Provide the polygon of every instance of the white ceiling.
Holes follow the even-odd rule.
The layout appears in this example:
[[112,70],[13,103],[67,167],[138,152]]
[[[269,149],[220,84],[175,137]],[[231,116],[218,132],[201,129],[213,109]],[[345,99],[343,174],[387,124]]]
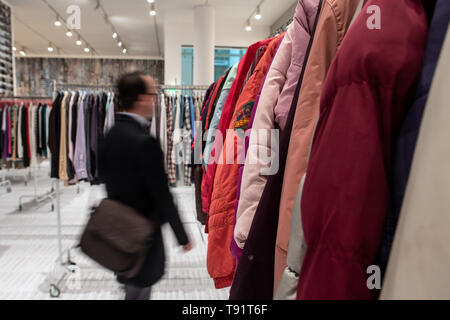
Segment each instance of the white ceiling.
[[[193,22],[193,7],[208,2],[216,7],[216,29],[227,28],[227,25],[240,25],[244,27],[247,19],[261,0],[155,0],[157,14],[155,18],[149,15],[150,6],[146,0],[100,0],[111,21],[129,52],[127,56],[140,57],[163,57],[164,23],[179,22]],[[58,28],[54,25],[55,15],[42,0],[6,0],[13,8],[13,23],[14,37],[18,47],[25,46],[29,55],[48,55],[48,41],[52,42],[54,46],[60,48],[60,55],[67,56],[87,56],[83,51],[84,46],[75,45],[76,37],[69,38],[65,34],[64,25]],[[98,56],[123,56],[116,40],[112,38],[112,29],[105,21],[101,10],[95,10],[97,0],[47,0],[49,4],[53,6],[63,18],[67,18],[66,8],[70,5],[75,4],[81,8],[81,29],[77,30],[95,50]],[[253,25],[270,26],[297,0],[265,0],[261,7],[262,19],[258,21],[254,19],[250,20]],[[159,47],[155,36],[158,29]]]

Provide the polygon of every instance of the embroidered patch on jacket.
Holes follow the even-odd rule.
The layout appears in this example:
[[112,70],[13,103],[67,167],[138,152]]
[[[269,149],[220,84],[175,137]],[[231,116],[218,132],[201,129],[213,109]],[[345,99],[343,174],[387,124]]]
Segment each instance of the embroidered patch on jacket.
[[237,112],[237,115],[235,119],[235,122],[234,129],[241,128],[245,130],[247,129],[249,124],[254,104],[254,101],[250,101],[242,106]]

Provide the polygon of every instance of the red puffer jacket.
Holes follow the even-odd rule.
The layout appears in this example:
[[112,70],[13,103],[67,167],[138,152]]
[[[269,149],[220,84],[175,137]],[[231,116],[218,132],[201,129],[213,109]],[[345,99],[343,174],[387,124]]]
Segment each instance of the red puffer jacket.
[[208,241],[207,264],[208,272],[215,282],[217,288],[230,287],[235,271],[235,262],[230,250],[230,244],[233,237],[235,209],[237,198],[237,178],[239,171],[239,164],[243,156],[243,138],[248,125],[257,95],[263,83],[277,49],[285,33],[283,33],[272,40],[257,65],[253,73],[244,87],[237,102],[232,119],[228,127],[228,133],[219,159],[222,159],[217,166],[211,200],[208,225],[209,232]]
[[[224,106],[219,123],[218,129],[222,135],[224,137],[234,112],[235,106],[248,72],[256,55],[257,51],[260,47],[269,43],[273,38],[260,41],[250,46],[239,63],[236,79],[233,83]],[[202,182],[202,201],[203,211],[208,214],[209,210],[209,206],[211,201],[212,190],[216,169],[216,163],[214,160],[221,152],[223,141],[218,142],[216,138],[212,151],[206,174]]]

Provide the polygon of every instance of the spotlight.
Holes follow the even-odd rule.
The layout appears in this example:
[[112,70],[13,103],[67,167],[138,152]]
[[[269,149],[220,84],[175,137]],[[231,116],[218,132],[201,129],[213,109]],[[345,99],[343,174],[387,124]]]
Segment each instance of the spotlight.
[[66,36],[70,37],[74,36],[73,35],[71,31],[67,31],[66,34]]
[[256,20],[260,20],[262,17],[262,15],[261,15],[259,6],[258,6],[255,14],[254,17]]
[[20,53],[20,55],[25,56],[26,56],[26,54],[24,50],[21,50]]
[[13,48],[12,48],[15,53],[17,50],[17,49],[14,45]]
[[151,7],[151,11],[148,13],[152,16],[156,16],[156,12],[154,4],[152,3]]
[[59,16],[57,16],[55,21],[54,24],[56,27],[60,27],[62,24],[59,18]]
[[154,0],[147,0],[148,3],[154,3]]
[[48,50],[49,52],[53,52],[54,50],[53,45],[52,47],[52,43],[49,43]]
[[84,50],[84,52],[89,53],[90,51],[89,47],[86,47]]
[[247,21],[247,23],[245,27],[245,30],[249,32],[250,30],[251,32],[252,28],[249,21]]
[[114,39],[118,37],[116,36],[118,36],[116,32],[114,32],[112,36]]
[[127,49],[125,47],[122,52],[125,54],[127,53]]
[[76,42],[77,45],[80,46],[82,45],[82,40],[81,42],[80,36]]
[[118,43],[119,48],[120,46],[121,48],[123,44],[120,40]]

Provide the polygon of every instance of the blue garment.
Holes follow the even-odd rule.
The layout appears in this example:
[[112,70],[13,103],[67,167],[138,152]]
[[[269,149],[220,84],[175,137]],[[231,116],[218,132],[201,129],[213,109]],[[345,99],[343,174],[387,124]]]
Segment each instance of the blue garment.
[[383,275],[386,269],[401,208],[408,180],[415,148],[425,107],[439,57],[449,23],[450,15],[450,1],[446,0],[438,0],[434,12],[428,35],[427,45],[426,49],[421,77],[412,106],[409,110],[407,114],[397,139],[393,167],[391,186],[391,194],[385,226],[380,255],[380,265]]
[[195,115],[196,117],[195,110],[195,106],[192,95],[191,97],[190,95],[188,99],[190,108],[190,113],[191,129],[192,127],[191,133],[192,139],[194,138],[195,134],[195,120],[196,122]]

